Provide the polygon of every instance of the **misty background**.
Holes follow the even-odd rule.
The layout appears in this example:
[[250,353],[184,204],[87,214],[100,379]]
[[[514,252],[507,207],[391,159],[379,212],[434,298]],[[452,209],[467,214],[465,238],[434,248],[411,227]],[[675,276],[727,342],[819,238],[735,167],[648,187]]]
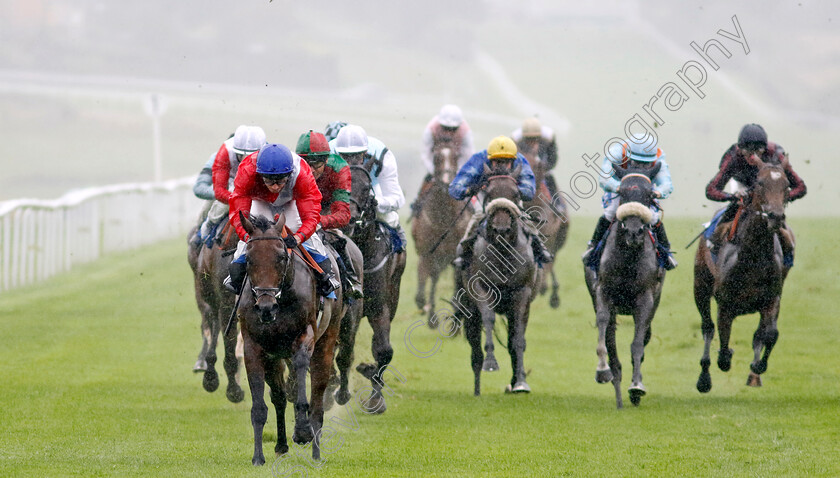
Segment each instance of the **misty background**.
[[[676,192],[663,203],[667,214],[709,217],[717,205],[706,200],[703,190],[744,123],[757,122],[789,152],[792,165],[808,184],[809,195],[789,207],[791,216],[836,215],[840,121],[840,5],[829,1],[732,2],[604,1],[590,3],[554,0],[385,2],[213,0],[118,2],[99,0],[0,0],[0,138],[3,144],[0,200],[28,197],[50,199],[80,187],[154,180],[152,121],[145,106],[152,93],[162,99],[165,110],[160,118],[162,173],[164,180],[194,175],[240,123],[263,126],[270,140],[293,147],[299,134],[337,120],[359,124],[396,153],[401,183],[409,201],[414,198],[424,173],[418,154],[423,127],[445,102],[459,104],[474,132],[476,149],[484,149],[493,136],[508,134],[533,113],[557,131],[560,160],[554,173],[562,190],[571,192],[569,177],[587,168],[581,155],[603,154],[604,142],[623,133],[625,123],[637,113],[650,122],[642,108],[668,81],[678,84],[690,97],[678,111],[667,111],[660,102],[654,108],[665,121],[656,129],[671,169]],[[676,75],[689,59],[704,64],[708,77],[700,100]],[[710,54],[721,67],[713,71],[689,45],[692,40],[701,46],[714,37],[732,53],[729,59],[713,48]],[[595,217],[600,210],[600,190],[586,198],[575,196],[580,208],[573,214]],[[750,50],[717,34],[718,30],[736,33],[732,17],[736,15]]]

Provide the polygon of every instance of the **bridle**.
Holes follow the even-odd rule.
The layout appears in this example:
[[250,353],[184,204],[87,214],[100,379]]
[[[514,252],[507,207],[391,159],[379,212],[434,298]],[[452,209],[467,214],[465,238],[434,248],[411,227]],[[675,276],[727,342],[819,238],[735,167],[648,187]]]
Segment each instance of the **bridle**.
[[364,172],[364,174],[367,179],[367,183],[364,187],[367,192],[365,199],[361,202],[357,201],[352,194],[352,190],[348,201],[353,204],[354,204],[359,212],[359,216],[353,219],[357,226],[362,227],[369,221],[364,215],[370,210],[371,199],[374,197],[372,189],[372,181],[370,178],[370,173],[367,168],[361,165],[349,165],[351,172],[355,170]]
[[[281,280],[277,287],[252,287],[251,289],[254,295],[255,303],[261,296],[272,295],[279,300],[282,294],[282,289],[281,287],[285,281],[286,275],[288,271],[288,268],[291,262],[292,255],[284,244],[284,248],[287,253],[282,275],[281,276]],[[283,241],[285,238],[278,236],[263,236],[261,237],[255,237],[249,238],[248,242],[263,240],[276,240]]]

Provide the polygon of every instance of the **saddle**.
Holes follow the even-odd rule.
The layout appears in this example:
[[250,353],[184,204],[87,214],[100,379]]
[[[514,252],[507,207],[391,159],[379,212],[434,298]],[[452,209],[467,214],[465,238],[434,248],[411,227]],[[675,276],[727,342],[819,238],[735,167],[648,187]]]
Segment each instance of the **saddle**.
[[[589,256],[588,260],[585,266],[598,273],[602,254],[607,240],[612,230],[612,226],[610,226],[601,240]],[[668,260],[668,253],[656,239],[656,238],[652,231],[648,230],[648,236],[656,251],[657,257],[657,263],[659,268],[664,268]]]

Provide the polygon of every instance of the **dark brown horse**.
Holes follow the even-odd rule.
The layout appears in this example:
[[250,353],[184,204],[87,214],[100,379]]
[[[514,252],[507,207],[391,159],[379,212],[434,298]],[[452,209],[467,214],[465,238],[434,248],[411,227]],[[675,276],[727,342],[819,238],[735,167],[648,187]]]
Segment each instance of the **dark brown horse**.
[[[318,319],[319,300],[314,273],[299,254],[286,249],[282,238],[285,219],[282,213],[275,224],[262,217],[248,219],[240,211],[240,218],[244,228],[250,236],[246,249],[247,261],[247,279],[242,291],[238,313],[244,344],[246,370],[252,397],[251,420],[254,433],[254,451],[252,463],[257,466],[266,463],[262,448],[263,430],[269,412],[264,399],[264,385],[268,383],[277,418],[277,441],[275,452],[278,456],[288,451],[285,423],[286,393],[284,386],[284,360],[291,360],[290,377],[294,377],[296,385],[294,405],[295,421],[293,440],[299,444],[309,443],[318,436],[323,423],[323,400],[332,367],[334,349],[340,327],[342,291],[336,290],[337,299],[324,299],[323,315]],[[307,402],[306,387],[307,370],[311,376],[311,405]],[[320,446],[316,439],[312,447],[312,459],[320,459]],[[333,270],[338,270],[336,265],[332,264]]]
[[622,376],[622,367],[618,357],[615,334],[617,314],[632,315],[635,327],[631,350],[633,369],[631,385],[628,391],[632,404],[638,406],[642,396],[647,393],[642,381],[641,366],[644,359],[644,350],[651,337],[651,324],[658,307],[665,276],[665,269],[658,266],[657,255],[650,229],[651,212],[649,208],[654,198],[651,179],[659,172],[659,164],[652,168],[638,170],[615,168],[615,175],[622,179],[619,188],[620,204],[616,214],[616,220],[611,227],[606,238],[598,272],[584,264],[585,279],[596,315],[598,334],[596,382],[601,383],[613,382],[617,408],[621,409],[623,405],[620,387]]
[[238,332],[236,327],[232,327],[225,336],[223,332],[234,306],[234,295],[223,286],[223,280],[227,276],[231,259],[231,255],[237,244],[236,234],[223,232],[210,248],[201,242],[197,247],[191,244],[188,255],[188,259],[194,273],[195,296],[197,305],[202,317],[203,348],[194,366],[194,372],[204,372],[203,387],[209,392],[215,391],[219,385],[219,377],[215,367],[217,359],[216,349],[219,335],[223,335],[225,353],[223,365],[228,379],[226,397],[232,402],[236,403],[244,400],[244,393],[238,382],[239,359],[235,356]]
[[[473,250],[473,258],[468,268],[457,273],[456,292],[451,303],[456,309],[456,315],[464,325],[465,335],[471,347],[471,363],[474,374],[474,395],[480,395],[480,375],[482,370],[493,371],[500,369],[494,355],[493,339],[496,313],[506,315],[508,337],[507,348],[510,354],[513,372],[510,383],[505,392],[528,393],[530,388],[526,381],[524,365],[525,333],[529,317],[530,304],[535,295],[537,269],[529,239],[524,230],[521,210],[516,203],[520,195],[516,179],[520,173],[517,167],[511,174],[506,171],[491,171],[485,167],[485,175],[488,179],[484,189],[485,213]],[[482,352],[481,337],[482,327],[485,332],[485,344]]]
[[[411,231],[418,257],[417,273],[418,277],[417,292],[415,298],[416,305],[427,313],[429,318],[428,326],[435,329],[438,324],[432,321],[435,311],[435,298],[436,286],[441,274],[455,259],[457,245],[466,230],[471,215],[465,208],[467,200],[457,201],[448,194],[449,185],[457,173],[457,159],[451,147],[439,147],[433,152],[434,166],[433,181],[423,200],[423,207],[419,215],[414,219]],[[426,281],[430,279],[428,302],[426,298]]]
[[[395,315],[398,303],[401,279],[406,263],[406,254],[404,250],[398,253],[393,252],[390,233],[376,218],[376,202],[372,184],[371,172],[373,161],[366,165],[350,164],[352,183],[352,188],[350,200],[351,220],[346,232],[358,246],[362,253],[364,261],[364,296],[363,315],[367,317],[373,332],[371,351],[376,364],[361,363],[357,367],[357,371],[370,380],[373,390],[365,408],[373,413],[383,413],[386,409],[386,402],[381,392],[384,382],[383,376],[393,356],[393,349],[390,342],[391,323]],[[345,343],[345,338],[342,334],[341,342]],[[353,342],[356,330],[352,330],[353,338]]]
[[[536,186],[536,193],[534,199],[523,203],[524,210],[535,220],[536,226],[547,249],[555,256],[565,243],[569,226],[569,219],[565,202],[561,194],[552,197],[544,181],[547,173],[545,161],[539,155],[539,141],[525,141],[525,147],[520,151],[526,158],[534,173]],[[550,306],[557,309],[560,303],[559,286],[554,270],[554,261],[543,265],[539,272],[538,289],[541,295],[547,293],[548,274],[551,279],[551,287]]]
[[729,347],[732,321],[738,316],[758,312],[760,316],[758,327],[753,336],[754,359],[750,366],[751,371],[747,383],[751,386],[761,386],[760,375],[766,371],[768,358],[778,338],[777,322],[783,285],[789,268],[784,266],[779,233],[785,219],[785,207],[789,183],[783,168],[778,165],[762,163],[757,174],[757,179],[737,216],[737,223],[727,225],[731,228],[730,239],[722,242],[714,261],[706,241],[701,241],[695,259],[695,302],[701,316],[704,341],[704,352],[700,362],[702,371],[697,382],[697,389],[704,393],[711,389],[710,362],[710,347],[715,329],[710,310],[711,297],[715,298],[718,310],[717,320],[720,343],[717,364],[722,371],[730,370],[733,351]]

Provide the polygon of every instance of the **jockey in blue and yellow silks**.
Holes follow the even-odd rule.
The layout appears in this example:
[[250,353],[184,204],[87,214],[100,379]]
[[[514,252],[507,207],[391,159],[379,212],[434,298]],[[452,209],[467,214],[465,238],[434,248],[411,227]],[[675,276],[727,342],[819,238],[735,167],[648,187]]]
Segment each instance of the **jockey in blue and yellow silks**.
[[[458,200],[467,199],[478,193],[485,181],[485,165],[494,170],[499,168],[511,171],[519,167],[521,171],[516,179],[521,201],[529,201],[533,199],[536,191],[535,176],[526,158],[518,152],[515,143],[509,137],[499,136],[492,140],[487,149],[476,153],[461,167],[449,188],[449,195]],[[464,236],[459,243],[455,267],[467,268],[472,257],[472,249],[479,230],[479,226],[485,217],[484,212],[476,212],[471,219]],[[531,239],[534,256],[539,264],[551,262],[553,258],[540,239],[539,234],[531,221],[523,221],[525,231]]]

